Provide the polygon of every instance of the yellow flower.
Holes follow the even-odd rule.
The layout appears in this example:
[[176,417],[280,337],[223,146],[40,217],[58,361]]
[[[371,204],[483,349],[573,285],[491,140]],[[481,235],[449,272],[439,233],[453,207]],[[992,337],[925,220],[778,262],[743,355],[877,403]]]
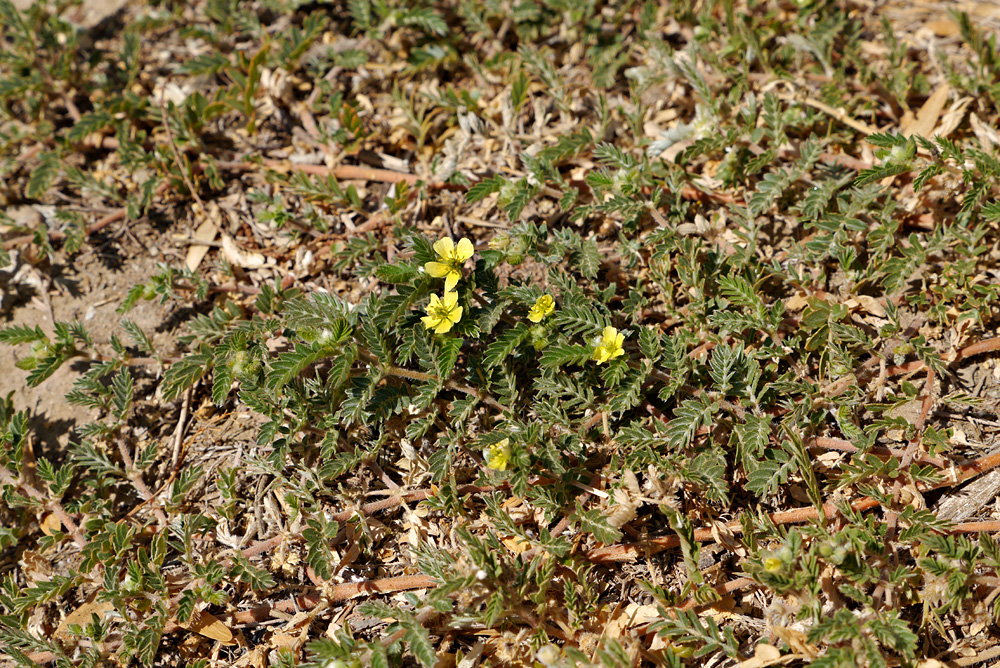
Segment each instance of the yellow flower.
[[595,341],[595,347],[592,358],[597,364],[601,364],[624,354],[623,345],[624,339],[624,335],[618,332],[616,328],[609,326],[604,328],[602,336]]
[[763,563],[766,571],[770,573],[777,573],[782,570],[784,565],[781,559],[774,557],[771,557],[764,559]]
[[464,264],[474,253],[474,249],[470,239],[462,238],[456,246],[451,238],[443,238],[434,243],[433,247],[438,256],[438,260],[425,263],[424,269],[428,274],[436,278],[445,277],[445,293],[452,291],[462,277],[462,268]]
[[485,459],[488,467],[499,471],[505,471],[509,464],[511,456],[511,450],[508,437],[488,447],[485,452]]
[[538,298],[530,310],[527,317],[531,322],[538,323],[542,321],[547,316],[554,312],[555,306],[554,300],[550,295],[546,294]]
[[438,334],[444,334],[451,330],[452,326],[460,321],[464,307],[458,306],[458,293],[445,291],[443,299],[433,294],[426,309],[427,315],[420,319],[428,330],[433,330]]

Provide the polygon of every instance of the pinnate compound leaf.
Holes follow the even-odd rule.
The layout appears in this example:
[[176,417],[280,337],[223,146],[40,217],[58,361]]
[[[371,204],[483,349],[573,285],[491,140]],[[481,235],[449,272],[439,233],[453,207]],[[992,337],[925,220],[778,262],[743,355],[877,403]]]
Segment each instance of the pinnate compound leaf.
[[719,405],[703,396],[686,400],[675,410],[675,418],[667,424],[667,439],[674,448],[685,448],[691,444],[698,429],[709,424],[713,415],[718,411]]
[[399,622],[404,631],[404,639],[409,643],[411,651],[424,668],[432,668],[436,665],[437,661],[433,646],[431,642],[428,630],[421,625],[417,620],[408,616]]
[[45,152],[40,157],[40,162],[31,173],[25,193],[28,198],[33,199],[38,199],[50,188],[58,175],[60,166],[59,154],[53,152]]

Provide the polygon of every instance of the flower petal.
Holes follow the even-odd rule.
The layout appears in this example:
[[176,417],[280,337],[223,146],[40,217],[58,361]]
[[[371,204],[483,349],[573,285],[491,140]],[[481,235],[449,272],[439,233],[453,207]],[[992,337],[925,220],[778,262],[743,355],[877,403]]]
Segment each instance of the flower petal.
[[454,270],[449,265],[433,261],[425,264],[425,271],[431,276],[437,278],[445,276],[450,272]]
[[444,334],[451,330],[453,323],[446,318],[442,318],[440,322],[437,326],[435,330],[436,334]]
[[461,277],[461,273],[458,270],[452,269],[447,273],[444,287],[446,293],[452,291],[457,285]]
[[421,320],[424,325],[426,329],[433,329],[439,325],[439,319],[430,315],[428,315],[421,318]]
[[474,246],[468,238],[462,238],[458,243],[454,253],[454,258],[460,262],[464,262],[473,256],[474,252]]
[[459,306],[455,306],[449,313],[447,317],[451,320],[451,322],[456,324],[460,321],[463,311],[463,307]]
[[454,243],[451,238],[446,237],[439,240],[433,244],[433,248],[440,258],[445,260],[449,259],[454,248]]
[[445,309],[450,310],[454,309],[458,302],[458,296],[457,292],[450,292],[446,291],[443,296],[441,301]]
[[602,345],[598,345],[593,352],[592,358],[597,364],[601,364],[608,359],[607,354],[606,348]]

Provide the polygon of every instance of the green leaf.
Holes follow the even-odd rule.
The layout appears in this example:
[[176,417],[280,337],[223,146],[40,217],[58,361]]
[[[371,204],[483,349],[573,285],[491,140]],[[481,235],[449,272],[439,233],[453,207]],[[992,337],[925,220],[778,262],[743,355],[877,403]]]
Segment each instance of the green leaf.
[[472,203],[480,201],[492,193],[499,192],[506,180],[497,175],[496,177],[488,178],[474,184],[467,189],[465,197],[467,202]]
[[37,358],[26,380],[27,384],[31,387],[36,387],[58,370],[72,355],[72,350],[61,349],[57,351],[48,353]]
[[72,142],[78,142],[82,141],[92,134],[99,132],[112,123],[113,120],[110,114],[104,111],[85,113],[68,132],[66,136]]
[[422,626],[412,616],[406,616],[398,622],[403,629],[405,641],[409,643],[411,651],[424,668],[432,668],[436,665],[437,660],[428,630]]
[[718,411],[719,405],[704,396],[685,400],[675,411],[675,418],[668,423],[666,434],[671,446],[675,448],[685,448],[691,444],[698,429],[709,424],[713,415]]
[[574,255],[575,267],[582,277],[593,279],[597,276],[600,265],[600,257],[597,242],[591,238],[583,241],[579,250]]
[[276,585],[274,578],[266,569],[256,567],[250,563],[240,550],[233,551],[232,557],[234,564],[230,569],[230,575],[249,585],[252,590],[260,592],[265,592],[273,589]]
[[758,463],[755,468],[748,473],[746,486],[748,490],[764,498],[768,498],[776,494],[780,487],[786,483],[790,474],[796,469],[796,462],[783,451],[772,449],[767,449],[768,458]]
[[570,364],[582,364],[591,358],[592,352],[590,348],[586,346],[567,344],[549,344],[545,349],[539,361],[540,365],[547,368],[560,367]]
[[169,367],[164,374],[164,379],[162,384],[164,400],[169,401],[178,397],[205,374],[212,362],[212,356],[204,352],[199,352],[182,358]]
[[40,163],[31,173],[25,193],[26,197],[33,199],[38,199],[49,190],[58,175],[60,167],[60,158],[57,152],[46,152],[40,155]]
[[158,629],[147,627],[139,630],[134,637],[136,655],[142,664],[146,666],[151,666],[155,659],[161,638],[161,634]]
[[272,363],[265,382],[267,388],[278,391],[303,372],[306,368],[319,360],[329,356],[334,352],[331,348],[318,342],[308,345],[296,344],[294,350],[282,352]]
[[438,377],[443,380],[448,378],[454,368],[464,340],[457,338],[445,338],[437,340],[437,347],[441,348],[434,357],[434,364]]
[[192,590],[185,590],[182,594],[178,605],[176,614],[178,621],[183,623],[189,621],[194,611],[195,606],[198,601],[197,594]]
[[705,616],[705,626],[695,610],[676,610],[674,618],[662,615],[660,620],[649,627],[660,635],[680,644],[693,643],[696,647],[694,657],[699,658],[720,650],[731,658],[740,658],[739,645],[735,639],[732,629],[728,627],[721,633],[717,624],[712,616]]
[[392,664],[390,664],[387,651],[379,642],[374,642],[369,645],[371,652],[370,662],[372,668],[391,668]]
[[505,331],[494,341],[488,346],[482,362],[486,368],[490,369],[497,366],[510,357],[529,334],[529,329],[525,324],[520,322],[513,327]]
[[860,186],[887,178],[887,177],[897,175],[911,171],[912,167],[905,163],[887,163],[870,168],[861,170],[854,182],[855,186]]
[[589,337],[601,334],[605,328],[611,324],[608,318],[586,304],[564,304],[561,308],[556,310],[553,320],[567,336],[578,335]]
[[441,16],[431,7],[419,7],[411,10],[400,19],[400,24],[407,26],[417,27],[427,33],[439,36],[445,36],[448,32],[448,28],[447,24]]
[[127,368],[121,370],[114,378],[112,382],[113,394],[113,414],[120,420],[124,420],[128,413],[133,398],[134,384],[131,374]]
[[155,354],[155,349],[151,340],[145,332],[133,321],[127,318],[122,318],[120,323],[122,327],[136,346],[142,352],[149,354]]
[[717,346],[712,352],[710,371],[716,389],[722,396],[740,394],[743,387],[741,378],[745,376],[745,371],[743,363],[743,356],[742,341],[736,346],[730,346],[724,343]]
[[33,328],[24,325],[12,325],[0,331],[0,342],[11,345],[15,345],[25,343],[30,343],[36,341],[46,341],[47,337],[38,325]]
[[401,265],[383,264],[377,268],[375,274],[383,282],[394,284],[409,283],[419,275],[416,269],[408,265]]
[[597,541],[607,544],[613,544],[622,538],[622,532],[609,524],[606,516],[598,509],[584,510],[581,504],[577,501],[577,511],[574,517],[581,523],[581,531],[584,533],[591,533]]
[[309,327],[319,330],[332,327],[340,321],[346,319],[350,321],[351,310],[347,303],[332,293],[314,292],[309,295],[287,301],[284,306],[283,313],[289,326],[295,328]]
[[655,362],[659,357],[662,351],[662,342],[663,336],[659,329],[655,327],[647,326],[639,329],[638,343],[639,349],[642,355],[648,359]]
[[333,569],[333,555],[328,543],[335,538],[339,530],[339,526],[337,522],[327,520],[321,513],[314,518],[307,521],[307,527],[301,532],[307,546],[307,556],[306,560],[308,564],[320,578],[327,580],[332,577]]

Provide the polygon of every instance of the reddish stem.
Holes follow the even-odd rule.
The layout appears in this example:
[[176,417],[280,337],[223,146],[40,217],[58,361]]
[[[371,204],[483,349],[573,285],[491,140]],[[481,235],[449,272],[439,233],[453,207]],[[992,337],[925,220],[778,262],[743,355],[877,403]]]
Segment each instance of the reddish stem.
[[[953,361],[957,362],[965,358],[996,350],[1000,350],[1000,337],[998,337],[971,344],[958,350]],[[904,364],[887,368],[886,371],[887,376],[895,376],[922,370],[925,366],[924,360],[915,360]]]
[[298,609],[307,610],[312,608],[322,601],[333,602],[343,601],[366,594],[382,594],[417,589],[434,588],[438,582],[427,576],[419,574],[369,580],[353,583],[330,585],[324,589],[322,595],[318,593],[308,593],[297,596],[294,600],[290,599],[273,604],[265,604],[252,609],[235,613],[232,617],[232,623],[241,624],[267,621],[272,611],[287,612],[294,612]]

